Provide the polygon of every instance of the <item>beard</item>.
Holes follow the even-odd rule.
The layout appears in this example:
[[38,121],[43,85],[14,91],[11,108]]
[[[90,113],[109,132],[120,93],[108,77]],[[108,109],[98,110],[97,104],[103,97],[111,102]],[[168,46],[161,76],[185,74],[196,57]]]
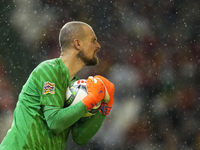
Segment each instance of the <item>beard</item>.
[[98,64],[99,62],[98,57],[94,55],[92,59],[88,58],[83,51],[80,51],[77,55],[77,57],[81,59],[85,64],[87,66],[94,66]]

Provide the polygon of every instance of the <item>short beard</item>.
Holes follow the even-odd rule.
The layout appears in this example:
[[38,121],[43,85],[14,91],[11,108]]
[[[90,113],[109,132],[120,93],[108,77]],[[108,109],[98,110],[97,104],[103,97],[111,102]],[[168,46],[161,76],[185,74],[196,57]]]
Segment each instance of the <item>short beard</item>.
[[99,62],[98,57],[93,57],[92,59],[88,59],[84,53],[85,52],[81,51],[77,54],[77,57],[81,59],[85,64],[87,66],[93,66],[98,65]]

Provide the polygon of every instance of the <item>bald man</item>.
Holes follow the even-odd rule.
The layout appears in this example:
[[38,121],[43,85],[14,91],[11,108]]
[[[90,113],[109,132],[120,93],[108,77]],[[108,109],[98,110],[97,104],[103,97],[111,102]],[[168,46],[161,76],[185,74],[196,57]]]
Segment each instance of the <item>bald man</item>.
[[[94,136],[101,126],[106,116],[112,107],[114,91],[114,85],[106,79],[98,75],[98,80],[94,83],[92,79],[88,78],[87,83],[88,95],[76,104],[68,107],[64,107],[65,95],[67,87],[79,78],[75,74],[85,66],[98,65],[98,58],[96,54],[101,47],[93,30],[89,25],[83,22],[73,21],[65,24],[60,31],[59,37],[59,41],[61,49],[61,53],[60,57],[42,62],[33,70],[19,95],[19,99],[14,112],[14,119],[11,128],[2,142],[0,146],[0,150],[45,150],[59,150],[64,149],[70,132],[71,131],[73,139],[77,144],[81,145],[85,144]],[[86,118],[82,117],[89,111],[99,102],[104,98],[107,90],[111,98],[109,103],[102,104],[98,112],[94,116]]]

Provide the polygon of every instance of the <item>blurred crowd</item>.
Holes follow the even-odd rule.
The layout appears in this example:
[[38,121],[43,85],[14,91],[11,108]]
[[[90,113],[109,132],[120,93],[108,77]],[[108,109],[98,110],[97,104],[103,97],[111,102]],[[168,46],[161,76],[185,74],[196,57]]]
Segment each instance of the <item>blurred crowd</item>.
[[13,30],[14,35],[6,30],[2,41],[6,41],[1,45],[0,54],[0,140],[2,140],[11,124],[12,114],[17,101],[17,97],[21,89],[32,69],[42,61],[59,56],[60,52],[58,44],[58,36],[60,28],[68,21],[77,20],[84,21],[92,26],[102,47],[98,54],[100,61],[98,66],[83,68],[78,74],[78,78],[86,78],[91,75],[99,74],[106,77],[115,84],[115,102],[111,113],[106,119],[102,127],[89,143],[84,146],[79,146],[72,142],[71,136],[65,148],[71,150],[77,149],[84,150],[196,150],[200,150],[200,116],[199,111],[200,87],[199,72],[200,62],[200,2],[197,0],[168,0],[162,1],[156,0],[152,1],[146,0],[121,0],[117,1],[105,0],[84,0],[78,1],[72,0],[68,1],[56,0],[16,0],[2,6],[2,13],[7,16],[5,20],[1,19],[4,24],[5,29]]

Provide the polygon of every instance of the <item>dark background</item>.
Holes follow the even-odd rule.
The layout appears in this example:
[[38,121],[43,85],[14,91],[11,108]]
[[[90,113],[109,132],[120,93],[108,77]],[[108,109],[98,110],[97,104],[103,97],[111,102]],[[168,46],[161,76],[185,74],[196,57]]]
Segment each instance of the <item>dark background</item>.
[[114,83],[116,88],[115,97],[115,103],[110,115],[106,119],[102,127],[89,143],[83,146],[78,146],[70,138],[65,149],[72,150],[130,150],[196,150],[200,149],[200,141],[199,88],[200,82],[199,77],[200,73],[199,69],[200,65],[200,0],[167,0],[163,1],[155,0],[119,0],[115,1],[105,0],[68,0],[64,1],[60,0],[0,0],[0,115],[0,141],[2,140],[11,124],[13,113],[17,100],[18,95],[32,70],[43,60],[59,57],[60,51],[58,44],[58,36],[60,28],[68,21],[77,20],[86,22],[92,26],[97,36],[102,48],[98,55],[100,62],[99,66],[83,68],[78,74],[78,78],[86,78],[90,75],[94,75],[99,74],[104,76]]

